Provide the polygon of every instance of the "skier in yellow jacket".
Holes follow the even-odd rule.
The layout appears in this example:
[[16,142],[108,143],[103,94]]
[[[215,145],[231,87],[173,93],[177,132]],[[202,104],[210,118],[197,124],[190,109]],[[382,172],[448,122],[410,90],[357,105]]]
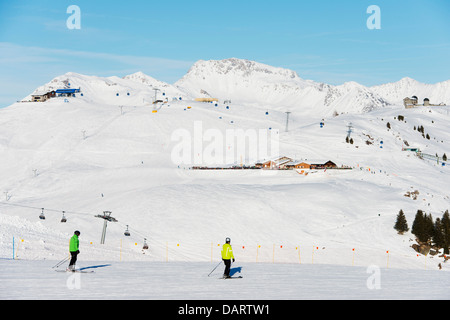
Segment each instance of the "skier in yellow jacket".
[[230,276],[231,262],[232,259],[232,262],[236,262],[234,257],[232,248],[230,244],[231,241],[230,238],[226,238],[226,242],[223,246],[222,251],[222,260],[224,261],[225,267],[223,278],[229,278]]

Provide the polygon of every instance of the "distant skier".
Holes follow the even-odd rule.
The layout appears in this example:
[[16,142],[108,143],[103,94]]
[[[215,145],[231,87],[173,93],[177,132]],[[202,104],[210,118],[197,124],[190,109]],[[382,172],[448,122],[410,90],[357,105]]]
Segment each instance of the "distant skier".
[[222,260],[224,261],[225,267],[223,278],[229,278],[230,276],[231,262],[232,259],[232,262],[236,262],[234,257],[232,248],[230,244],[231,241],[230,238],[226,238],[226,242],[223,246],[222,251]]
[[69,245],[69,249],[71,256],[71,258],[68,269],[70,271],[75,271],[75,265],[77,260],[77,256],[80,252],[79,251],[79,241],[78,237],[80,236],[80,231],[76,230],[78,231],[75,231],[73,236],[71,237]]

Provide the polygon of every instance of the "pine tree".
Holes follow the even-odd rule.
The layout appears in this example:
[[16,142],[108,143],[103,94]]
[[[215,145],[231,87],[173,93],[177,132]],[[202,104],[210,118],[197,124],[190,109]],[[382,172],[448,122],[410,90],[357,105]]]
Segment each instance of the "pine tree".
[[445,153],[444,154],[442,158],[443,158],[443,161],[447,161],[447,157]]
[[450,254],[449,250],[450,244],[450,217],[449,212],[450,211],[446,210],[441,220],[443,237],[443,241],[444,247],[443,245],[444,250],[444,254]]
[[412,225],[412,229],[411,232],[415,235],[419,234],[420,232],[421,227],[423,224],[423,214],[422,210],[418,210],[416,213],[415,218]]
[[416,214],[415,219],[412,226],[412,233],[417,237],[420,242],[426,242],[425,235],[425,221],[424,214],[422,210],[418,210]]
[[437,247],[441,248],[444,247],[444,237],[442,225],[441,220],[438,218],[436,218],[436,220],[434,224],[433,242]]
[[434,226],[433,219],[431,213],[427,215],[426,213],[424,216],[424,234],[423,236],[424,242],[428,242],[430,240],[434,237]]
[[406,218],[402,209],[401,209],[398,214],[397,217],[396,224],[395,222],[394,228],[399,234],[403,234],[403,233],[408,231],[409,230]]

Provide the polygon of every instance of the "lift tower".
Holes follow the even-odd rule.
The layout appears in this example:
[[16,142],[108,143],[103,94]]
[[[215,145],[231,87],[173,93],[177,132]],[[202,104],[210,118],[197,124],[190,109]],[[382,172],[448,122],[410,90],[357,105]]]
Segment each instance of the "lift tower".
[[103,215],[96,215],[95,217],[101,218],[104,219],[104,223],[103,228],[101,239],[101,244],[104,244],[105,242],[106,230],[107,226],[107,222],[118,222],[118,220],[113,217],[111,217],[111,212],[109,211],[103,211]]

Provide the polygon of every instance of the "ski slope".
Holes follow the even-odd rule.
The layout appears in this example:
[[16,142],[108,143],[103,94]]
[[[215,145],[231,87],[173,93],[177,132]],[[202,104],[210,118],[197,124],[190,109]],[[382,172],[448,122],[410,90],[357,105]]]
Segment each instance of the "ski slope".
[[[215,264],[196,262],[156,262],[152,263],[138,262],[99,262],[90,264],[82,263],[81,266],[95,273],[58,273],[51,269],[52,263],[45,261],[8,261],[0,260],[0,280],[1,286],[0,299],[5,300],[130,300],[171,300],[170,309],[163,308],[165,304],[159,305],[158,310],[163,310],[167,313],[175,313],[189,301],[208,300],[205,305],[211,305],[211,301],[220,301],[230,305],[245,301],[258,301],[262,304],[269,304],[269,314],[283,314],[299,306],[287,305],[281,310],[272,302],[283,300],[385,300],[441,300],[449,298],[448,288],[450,281],[447,272],[424,270],[410,270],[323,265],[315,265],[235,263],[232,267],[232,273],[243,276],[243,279],[220,280],[223,265],[208,278],[208,274]],[[217,316],[230,311],[221,309],[213,314]]]
[[[337,276],[358,269],[354,281],[358,283],[367,278],[367,267],[373,265],[385,269],[390,278],[405,282],[414,274],[426,276],[449,269],[441,257],[419,255],[411,248],[415,237],[409,232],[399,236],[393,228],[399,209],[404,210],[410,229],[418,208],[439,218],[450,206],[449,168],[433,161],[420,159],[412,152],[402,151],[405,141],[427,154],[450,155],[450,140],[448,107],[422,107],[406,110],[401,106],[392,105],[366,112],[348,113],[335,117],[317,113],[312,109],[306,112],[291,111],[288,133],[285,129],[286,111],[276,105],[271,108],[254,103],[201,103],[178,87],[167,88],[168,103],[149,104],[154,93],[150,77],[144,82],[140,73],[131,79],[89,77],[71,73],[61,77],[54,85],[68,77],[73,87],[82,87],[85,94],[76,98],[55,98],[43,103],[17,103],[0,111],[0,151],[2,162],[0,169],[0,262],[6,276],[21,276],[32,268],[36,274],[30,276],[38,285],[25,285],[22,295],[32,295],[47,279],[50,287],[63,284],[68,275],[56,275],[48,268],[66,256],[69,239],[74,230],[81,230],[79,262],[81,266],[112,264],[111,268],[99,269],[92,278],[97,298],[103,290],[96,285],[108,274],[122,277],[124,269],[154,268],[168,270],[155,281],[162,283],[182,269],[192,270],[192,276],[203,276],[220,261],[220,246],[226,237],[230,237],[238,263],[247,272],[243,283],[251,287],[251,275],[264,277],[265,269],[272,275],[285,268],[286,274],[281,283],[290,286],[289,282],[313,271],[326,273],[332,268]],[[317,170],[306,176],[293,171],[246,170],[190,171],[191,165],[174,163],[172,152],[179,142],[173,139],[173,133],[183,129],[194,140],[200,138],[205,152],[209,144],[206,133],[209,128],[225,134],[227,130],[265,130],[278,133],[280,155],[300,160],[331,160],[340,165],[350,166],[352,170]],[[276,290],[253,288],[243,298],[262,291],[261,298],[304,298],[300,290],[279,296]],[[110,210],[118,223],[108,223],[105,245],[99,244],[104,220],[94,217]],[[250,164],[262,159],[237,155],[229,165]],[[397,293],[374,293],[367,293],[367,298],[398,297]],[[349,122],[352,126],[353,145],[345,142]],[[413,127],[423,125],[431,139],[424,138]],[[403,196],[405,192],[419,190],[418,200]],[[416,291],[411,286],[402,293],[414,298]],[[185,293],[173,291],[171,297],[185,297]],[[46,220],[38,219],[43,207]],[[131,237],[123,236],[128,225]],[[63,212],[68,222],[60,223]],[[141,249],[145,240],[150,250]],[[231,148],[224,139],[223,149]],[[403,115],[406,121],[398,121],[398,115]],[[347,297],[358,296],[357,289]],[[329,295],[316,291],[316,297]],[[114,298],[121,297],[118,292],[110,295]],[[18,298],[20,290],[10,296]],[[198,156],[192,151],[192,162]],[[444,270],[437,270],[440,262]]]

